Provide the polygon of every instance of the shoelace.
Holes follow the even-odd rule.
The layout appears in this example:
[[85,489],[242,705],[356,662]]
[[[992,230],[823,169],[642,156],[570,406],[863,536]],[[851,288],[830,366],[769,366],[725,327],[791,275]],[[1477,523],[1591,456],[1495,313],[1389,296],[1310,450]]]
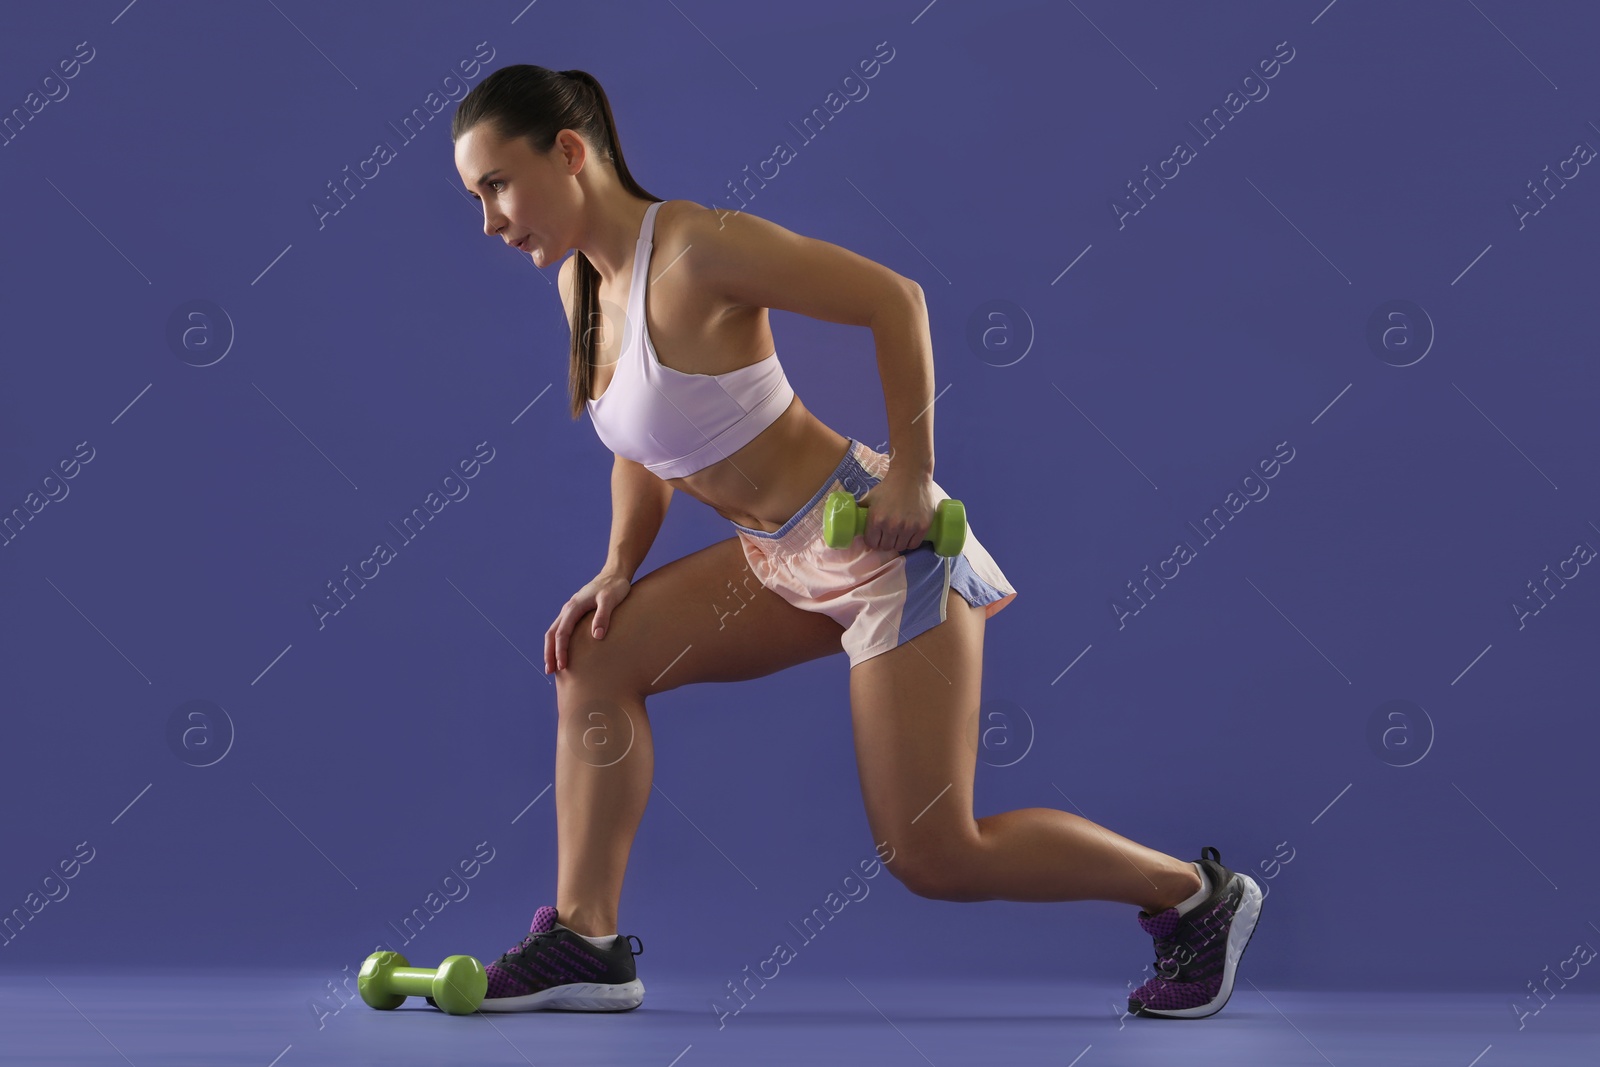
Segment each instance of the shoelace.
[[1154,942],[1156,953],[1156,972],[1158,977],[1168,980],[1178,979],[1183,964],[1196,957],[1196,950],[1185,942],[1184,937],[1176,930],[1171,936],[1156,938]]
[[536,933],[529,933],[516,945],[502,954],[502,959],[525,952],[530,943],[536,942],[542,938],[549,938],[554,936],[554,930]]
[[[1186,929],[1180,921],[1180,928],[1169,937],[1156,938],[1154,943],[1157,956],[1156,965],[1157,976],[1167,980],[1176,980],[1183,965],[1198,956],[1198,950],[1218,935],[1218,931],[1212,930],[1200,941],[1199,946],[1191,946],[1180,932]],[[1220,913],[1231,920],[1233,911],[1224,907]],[[1193,931],[1186,931],[1192,936]]]
[[1180,971],[1180,966],[1178,962],[1176,952],[1179,947],[1174,939],[1164,939],[1156,939],[1155,945],[1157,957],[1156,962],[1156,973],[1158,977],[1168,980],[1176,979]]

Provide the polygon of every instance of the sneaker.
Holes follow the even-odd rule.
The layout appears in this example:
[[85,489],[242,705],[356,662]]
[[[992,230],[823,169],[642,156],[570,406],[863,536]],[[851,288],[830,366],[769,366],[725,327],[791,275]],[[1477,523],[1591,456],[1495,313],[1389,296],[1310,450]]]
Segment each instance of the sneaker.
[[1156,975],[1131,993],[1128,1002],[1129,1014],[1152,1017],[1202,1018],[1218,1012],[1232,995],[1237,965],[1257,924],[1264,896],[1260,887],[1250,876],[1230,870],[1220,863],[1220,852],[1208,845],[1197,862],[1204,868],[1212,888],[1208,896],[1182,916],[1174,906],[1152,916],[1140,908],[1137,918],[1141,927],[1156,940]]
[[536,910],[528,935],[517,945],[486,966],[487,992],[479,1010],[486,1012],[542,1010],[629,1011],[641,1005],[645,988],[636,976],[634,957],[642,952],[642,942],[634,950],[635,935],[616,936],[608,947],[597,946],[556,921],[556,907],[542,906]]

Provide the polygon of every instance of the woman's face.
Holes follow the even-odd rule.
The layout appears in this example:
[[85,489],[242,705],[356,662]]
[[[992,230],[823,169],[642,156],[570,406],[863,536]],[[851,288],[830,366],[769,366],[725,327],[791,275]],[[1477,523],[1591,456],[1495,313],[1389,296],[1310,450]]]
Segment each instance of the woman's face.
[[586,156],[586,145],[572,130],[562,130],[548,155],[535,152],[525,138],[501,140],[490,123],[482,123],[462,135],[455,143],[455,161],[461,178],[468,191],[484,205],[484,233],[502,238],[506,243],[531,256],[535,265],[542,268],[560,259],[570,249],[571,225],[578,213],[577,186],[572,179]]

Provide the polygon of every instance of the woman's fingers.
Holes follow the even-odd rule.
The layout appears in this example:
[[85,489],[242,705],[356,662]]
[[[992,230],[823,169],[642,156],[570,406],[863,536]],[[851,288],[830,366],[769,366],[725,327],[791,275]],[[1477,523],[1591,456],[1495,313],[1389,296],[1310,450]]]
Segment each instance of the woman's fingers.
[[566,668],[570,636],[578,621],[593,608],[595,616],[591,632],[596,639],[602,638],[609,627],[611,613],[614,606],[625,598],[631,583],[621,582],[621,592],[616,591],[616,583],[603,574],[583,587],[568,600],[546,633],[546,673]]
[[611,596],[602,593],[597,595],[593,631],[594,636],[598,639],[603,638],[609,627],[610,618],[614,602]]
[[564,608],[558,620],[556,638],[556,664],[557,670],[564,669],[567,663],[567,657],[570,640],[570,635],[574,626],[574,615],[569,601],[568,607]]
[[573,627],[572,601],[568,601],[547,633],[547,674],[551,670],[560,670],[565,668],[570,633]]
[[612,615],[615,607],[627,598],[631,590],[631,581],[621,580],[602,583],[594,596],[595,614],[593,632],[596,639],[602,639],[609,629]]

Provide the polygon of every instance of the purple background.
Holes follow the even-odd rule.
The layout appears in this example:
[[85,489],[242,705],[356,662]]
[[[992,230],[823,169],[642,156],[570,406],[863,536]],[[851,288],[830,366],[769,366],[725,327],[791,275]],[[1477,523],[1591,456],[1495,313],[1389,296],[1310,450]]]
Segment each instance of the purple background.
[[[303,5],[119,4],[39,8],[0,40],[0,112],[42,89],[69,89],[0,146],[6,232],[0,304],[0,514],[18,506],[84,440],[95,456],[1,552],[5,746],[0,911],[10,912],[83,840],[95,856],[0,953],[0,966],[262,964],[337,974],[383,942],[418,961],[501,952],[554,894],[554,688],[539,668],[544,628],[605,557],[611,454],[564,410],[567,334],[553,278],[486,235],[453,167],[448,105],[407,142],[394,129],[487,41],[489,70],[518,61],[593,71],[610,94],[630,168],[652,194],[735,208],[728,184],[786,140],[797,154],[745,210],[891,266],[927,291],[939,388],[936,478],[968,511],[1020,596],[986,631],[986,743],[978,769],[977,812],[1061,806],[1184,859],[1210,844],[1270,888],[1251,979],[1274,988],[1478,988],[1513,995],[1585,940],[1598,946],[1593,792],[1597,578],[1587,566],[1521,627],[1512,605],[1582,542],[1600,547],[1593,323],[1600,180],[1587,165],[1533,217],[1511,207],[1580,141],[1599,146],[1594,8],[1580,3],[933,4],[803,5]],[[651,699],[657,783],[634,850],[621,916],[658,973],[704,973],[706,996],[761,959],[871,851],[852,752],[843,654],[753,682],[693,686]],[[785,970],[1086,978],[1119,995],[1150,954],[1131,905],[924,901],[883,875]],[[877,446],[888,434],[870,333],[775,311],[777,349],[804,402],[833,428]],[[495,451],[469,490],[321,630],[308,605],[483,440]],[[680,494],[640,574],[733,532],[717,514]],[[1210,545],[1190,530],[1283,441],[1294,456]],[[481,841],[494,857],[409,943],[392,930]],[[1197,557],[1120,627],[1112,605],[1183,538]],[[215,303],[202,359],[233,332],[226,358],[197,368],[169,341],[170,323],[198,301]],[[1131,218],[1110,206],[1182,139],[1196,156]],[[314,205],[382,139],[398,154],[320,225]],[[224,708],[234,734],[224,759],[192,767],[228,741],[221,719],[174,749],[168,722],[193,699]],[[1235,92],[1265,90],[1207,144],[1192,127]],[[1368,320],[1393,299],[1423,308],[1374,350]],[[809,143],[792,126],[836,91],[857,96]],[[67,82],[44,80],[86,39],[95,55]],[[1244,81],[1284,41],[1294,54],[1268,81]],[[869,81],[850,77],[886,40],[894,55]],[[1385,721],[1390,700],[1422,710]]]

